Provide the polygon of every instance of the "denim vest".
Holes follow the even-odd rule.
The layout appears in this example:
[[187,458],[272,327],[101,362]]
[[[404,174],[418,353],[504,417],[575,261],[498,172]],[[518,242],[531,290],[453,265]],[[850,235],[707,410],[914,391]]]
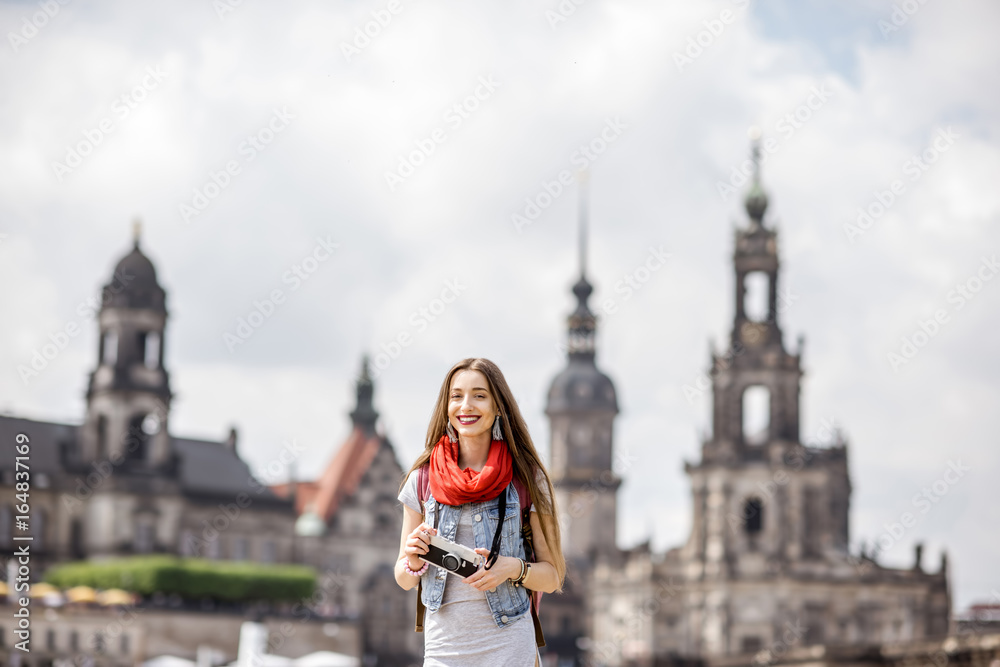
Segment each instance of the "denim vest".
[[[433,526],[435,521],[435,514],[440,513],[437,523],[438,535],[451,541],[455,540],[461,510],[472,512],[475,547],[490,550],[500,514],[496,499],[456,507],[438,503],[428,489],[428,498],[424,502],[425,522]],[[492,590],[485,591],[485,595],[496,624],[502,628],[510,624],[529,611],[530,603],[528,593],[522,586],[514,586],[509,578]],[[525,559],[525,553],[521,535],[521,524],[519,498],[515,487],[513,483],[507,486],[506,510],[501,537],[500,555]],[[421,599],[428,610],[433,613],[440,608],[448,578],[458,576],[432,565],[422,577],[422,588]],[[458,578],[451,585],[464,585]]]

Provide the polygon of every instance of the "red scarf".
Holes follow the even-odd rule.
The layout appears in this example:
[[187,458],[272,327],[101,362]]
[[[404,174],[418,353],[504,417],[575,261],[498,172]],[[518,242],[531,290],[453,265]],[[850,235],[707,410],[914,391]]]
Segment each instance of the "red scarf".
[[512,458],[505,443],[497,440],[492,441],[486,464],[479,473],[470,468],[460,469],[458,463],[460,449],[458,443],[453,443],[445,433],[435,445],[430,458],[429,481],[431,491],[435,499],[447,505],[456,506],[471,502],[480,502],[496,498],[511,481],[513,477],[513,465]]

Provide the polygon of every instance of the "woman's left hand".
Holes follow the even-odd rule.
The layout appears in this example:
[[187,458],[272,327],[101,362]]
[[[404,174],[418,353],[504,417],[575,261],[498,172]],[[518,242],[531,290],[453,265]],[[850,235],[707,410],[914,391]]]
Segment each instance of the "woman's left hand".
[[480,591],[491,591],[506,580],[516,578],[520,573],[521,567],[519,558],[499,556],[491,569],[485,570],[485,561],[489,556],[489,550],[484,548],[476,548],[475,552],[484,558],[484,564],[478,571],[462,580]]

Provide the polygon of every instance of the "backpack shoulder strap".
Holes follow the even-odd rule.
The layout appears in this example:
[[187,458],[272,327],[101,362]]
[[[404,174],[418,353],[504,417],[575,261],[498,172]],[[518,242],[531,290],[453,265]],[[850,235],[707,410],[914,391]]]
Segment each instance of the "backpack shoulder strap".
[[[429,496],[429,481],[428,466],[426,465],[419,468],[417,472],[417,476],[418,497],[422,510],[425,501]],[[416,601],[416,610],[415,631],[422,633],[424,628],[425,607],[422,601],[422,577],[418,582]]]
[[[532,504],[529,489],[515,474],[513,481],[518,494],[522,521],[522,539],[524,543],[526,556],[529,561],[534,561],[534,552],[532,532],[530,525],[530,508]],[[536,646],[543,648],[546,644],[539,617],[539,611],[541,592],[535,591],[529,591],[530,603],[530,610],[535,632]]]
[[[425,607],[422,601],[422,580],[418,581],[417,594],[417,603],[415,625],[415,632],[420,632],[421,634],[424,630]],[[538,630],[536,625],[536,635]]]
[[518,494],[520,508],[523,514],[526,509],[530,508],[531,502],[530,493],[526,485],[515,475],[513,479],[513,483]]
[[426,465],[419,468],[417,472],[418,476],[417,480],[418,492],[418,497],[422,507],[424,502],[429,496],[429,470],[427,465]]

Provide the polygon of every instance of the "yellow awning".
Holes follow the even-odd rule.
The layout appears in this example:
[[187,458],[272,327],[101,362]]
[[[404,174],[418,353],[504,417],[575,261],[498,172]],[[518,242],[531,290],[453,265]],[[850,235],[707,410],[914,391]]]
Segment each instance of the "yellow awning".
[[42,582],[44,583],[38,583],[31,586],[29,594],[31,598],[40,598],[54,593],[57,594],[60,592],[58,588],[50,584]]
[[97,592],[92,588],[85,586],[78,586],[68,590],[65,594],[68,601],[74,603],[92,603],[97,602]]
[[118,605],[130,605],[134,603],[134,595],[127,591],[120,589],[109,589],[98,593],[97,600],[99,604],[107,606]]

